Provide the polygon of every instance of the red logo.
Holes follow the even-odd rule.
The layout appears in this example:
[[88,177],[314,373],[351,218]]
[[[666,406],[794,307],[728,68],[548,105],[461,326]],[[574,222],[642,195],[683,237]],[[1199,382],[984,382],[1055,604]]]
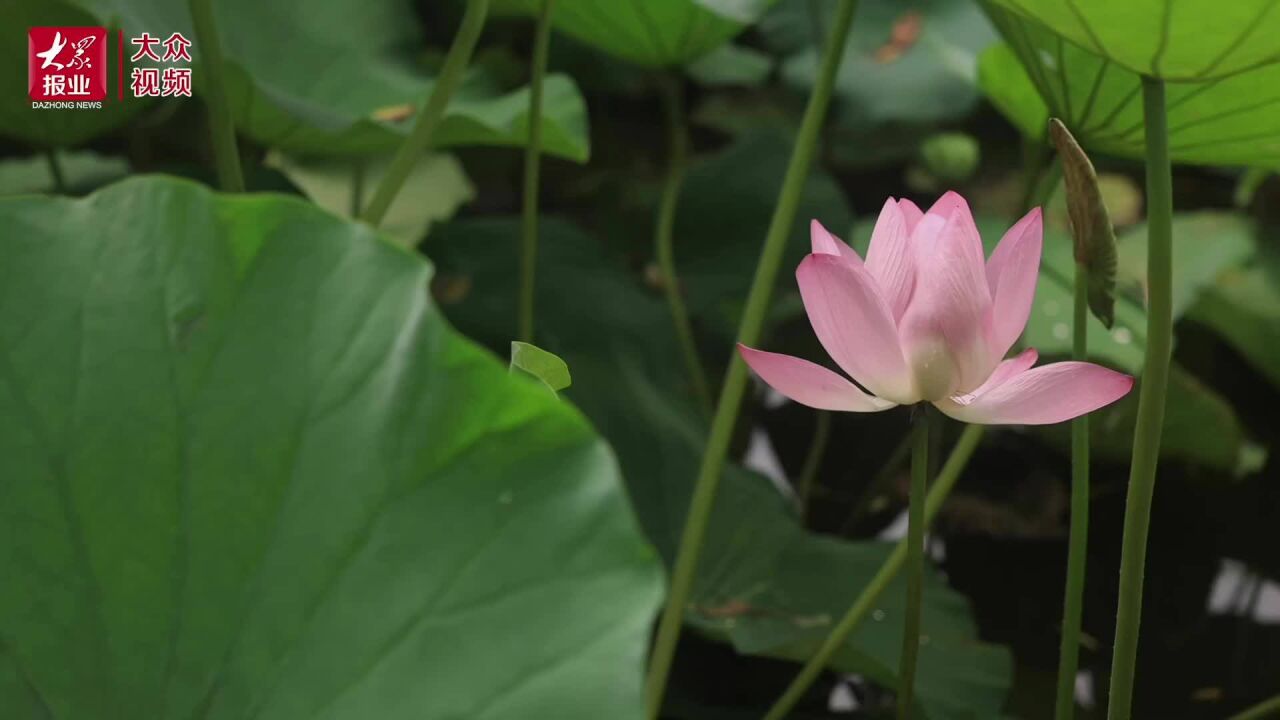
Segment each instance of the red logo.
[[107,96],[107,35],[104,27],[32,27],[28,34],[28,82],[30,99],[38,101],[102,101]]

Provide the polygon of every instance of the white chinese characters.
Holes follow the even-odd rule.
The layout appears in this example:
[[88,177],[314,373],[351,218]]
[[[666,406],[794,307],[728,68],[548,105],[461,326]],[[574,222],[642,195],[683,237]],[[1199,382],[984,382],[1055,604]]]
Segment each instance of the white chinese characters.
[[86,53],[97,39],[94,35],[88,35],[77,40],[68,47],[69,39],[60,32],[56,32],[47,50],[34,53],[42,62],[39,69],[48,73],[42,76],[42,87],[44,95],[49,98],[67,97],[72,98],[85,98],[91,96],[91,78],[88,72],[94,69],[92,56]]

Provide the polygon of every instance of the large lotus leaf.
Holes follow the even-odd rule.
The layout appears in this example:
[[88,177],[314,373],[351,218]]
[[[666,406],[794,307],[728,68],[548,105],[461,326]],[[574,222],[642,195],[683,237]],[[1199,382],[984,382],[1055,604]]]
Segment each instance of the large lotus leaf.
[[[1138,74],[1077,46],[1036,22],[991,6],[988,12],[1007,42],[984,51],[979,63],[979,85],[997,107],[1029,137],[1043,137],[1049,115],[1061,119],[1088,151],[1138,158],[1145,156],[1141,84]],[[1176,162],[1208,164],[1234,164],[1280,167],[1280,65],[1268,65],[1229,77],[1196,84],[1171,84],[1167,86],[1167,115],[1172,159]]]
[[[681,66],[716,48],[740,32],[777,0],[560,0],[555,4],[552,19],[555,28],[599,50],[627,61],[649,67]],[[493,10],[498,13],[536,14],[543,0],[496,0]]]
[[[109,95],[100,109],[67,110],[33,109],[28,99],[27,39],[26,29],[33,26],[92,26],[100,24],[96,18],[82,9],[58,0],[31,2],[27,0],[0,0],[0,25],[6,29],[0,36],[0,54],[6,59],[0,70],[0,133],[42,147],[64,147],[80,144],[96,136],[118,128],[148,104],[147,100],[127,97],[124,102],[117,100],[115,75],[109,77]],[[108,50],[113,68],[118,24],[108,22]]]
[[[846,50],[836,83],[837,121],[842,126],[866,128],[893,123],[931,124],[965,116],[979,99],[974,84],[977,54],[997,38],[980,9],[968,0],[864,0],[859,4],[857,20],[846,41]],[[814,3],[792,2],[777,6],[770,15],[771,32],[784,38],[804,36],[803,31],[827,27],[825,16],[810,17]],[[783,75],[788,82],[806,89],[812,86],[816,77],[821,45],[827,38],[812,30],[802,50],[786,62]],[[834,7],[829,2],[819,7]]]
[[0,201],[5,262],[0,267],[0,586],[0,703],[6,717],[103,718],[641,718],[641,663],[661,583],[654,552],[642,541],[624,495],[612,453],[578,413],[452,331],[427,299],[428,265],[377,237],[367,226],[344,222],[298,200],[279,196],[217,196],[187,181],[148,177],[122,182],[80,201],[30,197]]
[[1220,78],[1280,60],[1280,48],[1275,41],[1280,32],[1280,10],[1273,0],[991,0],[1007,8],[1036,19],[1073,42],[1136,73],[1169,80],[1192,81]]
[[[538,344],[562,357],[573,370],[573,386],[563,394],[577,403],[618,450],[633,501],[648,535],[669,562],[674,557],[705,438],[705,426],[683,388],[684,374],[666,307],[657,293],[645,292],[620,259],[605,252],[602,245],[566,223],[548,219],[540,228]],[[883,543],[846,541],[808,533],[801,528],[788,501],[764,478],[730,463],[719,492],[686,622],[748,654],[793,659],[812,650],[878,569],[889,549]],[[996,717],[1012,678],[1008,652],[980,642],[966,601],[932,573],[925,594],[924,628],[931,640],[923,647],[917,690],[927,718]],[[461,328],[495,347],[505,347],[515,327],[516,288],[510,281],[517,269],[510,242],[520,233],[518,218],[452,221],[432,231],[426,246],[443,268],[436,292],[450,301],[443,309]],[[895,685],[905,587],[897,582],[886,591],[875,615],[835,659],[835,667]]]
[[[219,0],[214,6],[225,51],[229,99],[238,129],[264,145],[299,154],[364,154],[394,149],[412,127],[413,114],[429,94],[433,79],[416,63],[422,44],[418,20],[403,0],[332,0],[320,3],[285,3],[256,0]],[[528,136],[528,89],[505,93],[482,72],[472,70],[454,98],[432,140],[434,146],[475,145],[522,145]],[[585,104],[570,78],[554,74],[547,79],[543,108],[543,148],[547,153],[581,161],[588,155]],[[120,19],[127,36],[148,32],[165,37],[174,31],[195,38],[186,3],[169,0],[73,0],[101,18]],[[197,93],[203,90],[204,74],[197,44],[192,51],[197,60],[193,73]]]
[[[889,543],[844,541],[807,533],[797,523],[790,502],[783,499],[767,481],[732,467],[723,482],[732,489],[722,492],[710,532],[711,541],[726,549],[704,559],[713,566],[700,576],[688,622],[709,633],[727,638],[740,653],[804,661],[809,659],[887,559],[893,547]],[[1010,679],[1010,659],[1006,649],[981,642],[967,600],[947,586],[942,576],[927,574],[922,636],[925,644],[917,673],[917,704],[928,718],[994,717],[1001,710]],[[865,622],[832,659],[833,669],[864,675],[887,687],[896,687],[904,616],[905,576],[900,575],[885,591]],[[694,418],[688,415],[686,431],[695,430]],[[690,446],[690,455],[697,459],[699,446]]]

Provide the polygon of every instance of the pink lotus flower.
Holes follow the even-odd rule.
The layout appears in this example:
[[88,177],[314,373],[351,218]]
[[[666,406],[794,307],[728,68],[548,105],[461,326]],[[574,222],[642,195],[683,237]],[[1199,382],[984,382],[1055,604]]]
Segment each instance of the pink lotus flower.
[[826,351],[862,388],[835,372],[800,358],[738,346],[745,361],[767,384],[794,401],[819,409],[870,413],[898,405],[928,401],[956,420],[984,424],[1049,424],[1068,420],[1112,403],[1130,391],[1134,378],[1092,363],[1069,361],[1032,368],[1038,356],[1034,348],[1002,361],[1026,325],[1033,299],[1042,249],[1041,211],[1035,208],[1008,231],[985,262],[982,242],[967,204],[957,193],[947,192],[926,214],[908,200],[887,200],[875,226],[865,260],[814,220],[811,227],[812,251],[797,268],[797,280],[811,325]]

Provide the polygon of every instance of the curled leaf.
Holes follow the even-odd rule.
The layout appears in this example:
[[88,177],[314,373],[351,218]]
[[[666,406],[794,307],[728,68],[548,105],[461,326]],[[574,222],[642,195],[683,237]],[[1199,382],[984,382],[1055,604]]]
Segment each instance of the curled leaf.
[[1049,122],[1049,134],[1058,152],[1062,167],[1071,230],[1074,241],[1074,258],[1088,273],[1088,302],[1090,311],[1109,329],[1114,321],[1114,293],[1116,273],[1116,244],[1113,226],[1099,186],[1097,175],[1091,161],[1064,124],[1054,117]]
[[514,372],[518,370],[533,376],[553,391],[558,392],[570,386],[571,378],[568,367],[564,360],[552,353],[525,342],[513,341],[511,345],[510,371]]

